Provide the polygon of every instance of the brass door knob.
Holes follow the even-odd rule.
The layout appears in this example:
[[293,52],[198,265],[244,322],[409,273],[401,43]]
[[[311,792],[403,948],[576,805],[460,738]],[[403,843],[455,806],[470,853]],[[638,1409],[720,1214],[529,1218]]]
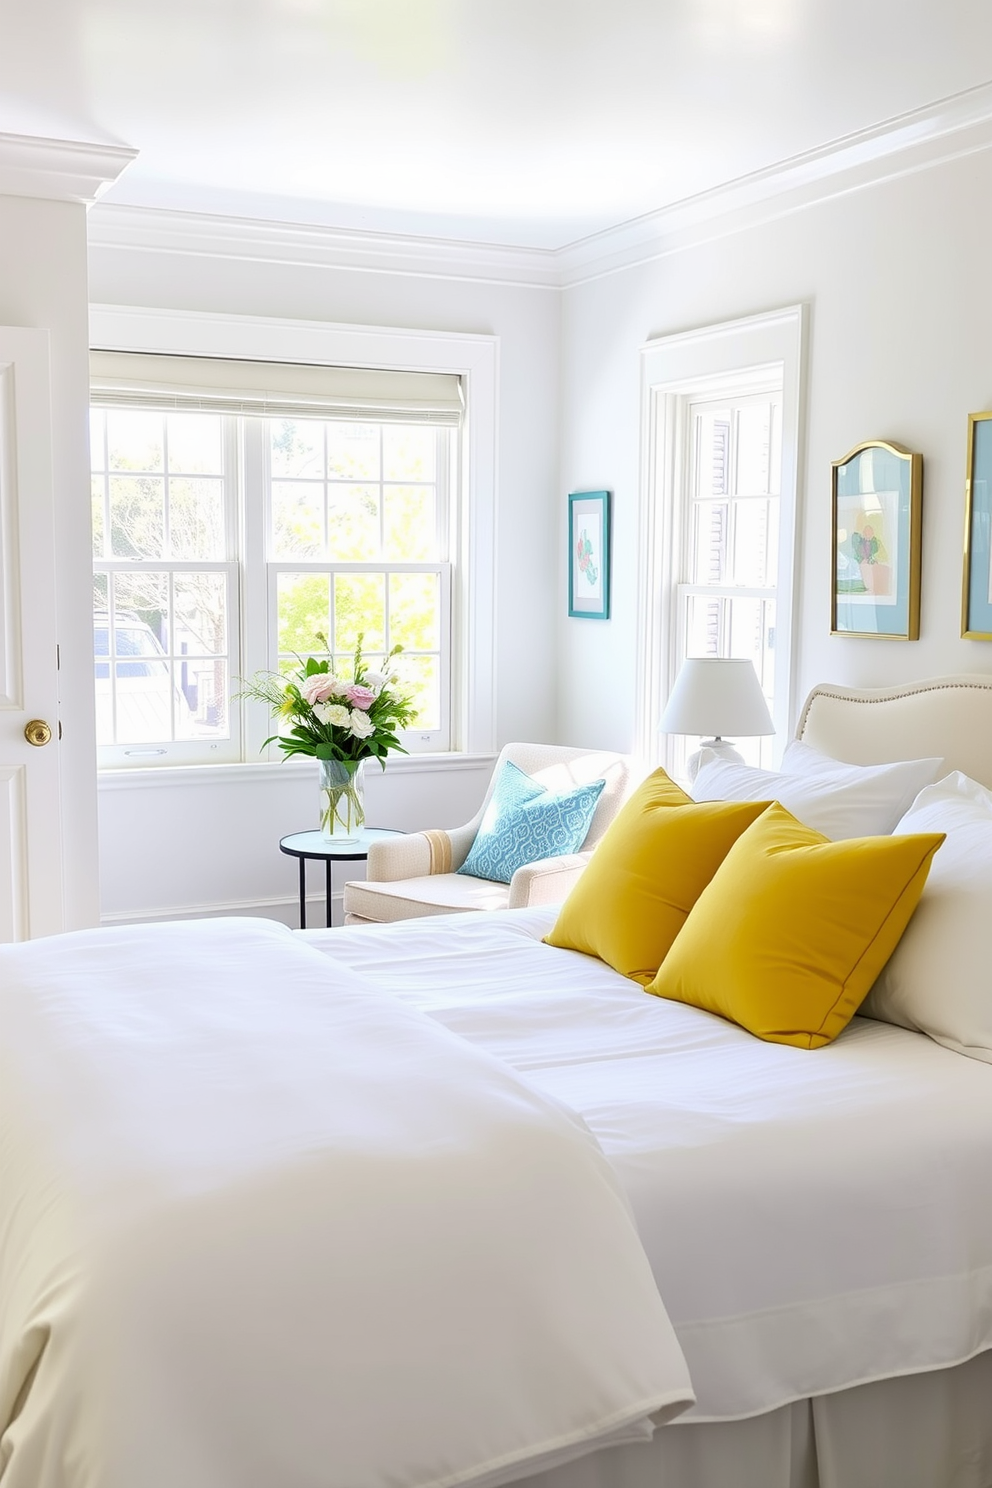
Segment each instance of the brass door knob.
[[46,721],[35,719],[28,722],[24,729],[24,735],[28,743],[38,748],[48,744],[52,738],[52,730]]

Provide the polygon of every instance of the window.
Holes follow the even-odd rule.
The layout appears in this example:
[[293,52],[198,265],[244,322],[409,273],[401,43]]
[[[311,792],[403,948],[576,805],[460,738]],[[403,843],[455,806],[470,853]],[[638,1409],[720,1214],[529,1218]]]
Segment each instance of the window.
[[776,725],[775,739],[734,741],[751,762],[774,764],[794,725],[793,608],[804,307],[797,306],[743,320],[660,338],[642,348],[643,428],[642,501],[640,519],[638,744],[646,759],[662,757],[669,769],[680,776],[696,741],[659,735],[658,722],[683,660],[690,656],[745,656],[753,662]]
[[[679,582],[675,585],[675,629],[679,664],[686,657],[745,657],[751,660],[771,710],[775,704],[775,620],[778,565],[782,395],[780,381],[762,391],[687,402],[685,481]],[[751,764],[771,764],[771,740],[738,740],[738,749]],[[686,741],[675,738],[673,764],[680,774],[685,766]]]
[[[237,698],[237,677],[296,665],[296,657],[321,651],[320,633],[337,659],[349,657],[361,632],[368,663],[375,668],[396,643],[404,649],[393,665],[419,704],[417,723],[403,738],[410,751],[450,748],[452,555],[457,483],[458,416],[451,408],[368,410],[348,406],[336,417],[319,417],[268,391],[264,413],[256,414],[242,391],[231,413],[232,396],[136,388],[135,379],[105,375],[96,384],[91,429],[93,479],[95,674],[99,754],[104,765],[176,764],[254,758],[273,726],[256,704],[244,710]],[[135,358],[146,378],[153,358]]]

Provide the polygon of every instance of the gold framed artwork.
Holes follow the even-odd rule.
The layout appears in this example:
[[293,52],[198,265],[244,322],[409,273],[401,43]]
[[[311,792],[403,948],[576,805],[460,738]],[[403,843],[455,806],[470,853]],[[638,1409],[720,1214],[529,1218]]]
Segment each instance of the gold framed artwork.
[[839,460],[832,462],[832,585],[831,634],[854,637],[911,640],[919,638],[922,519],[923,456],[888,441],[874,440],[860,444]]
[[962,607],[962,636],[969,639],[992,640],[992,412],[969,414],[966,477],[966,510]]

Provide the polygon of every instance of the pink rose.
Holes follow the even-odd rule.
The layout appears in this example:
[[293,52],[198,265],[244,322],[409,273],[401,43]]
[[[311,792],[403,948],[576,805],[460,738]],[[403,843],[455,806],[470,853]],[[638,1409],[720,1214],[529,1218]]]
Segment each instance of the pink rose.
[[319,702],[325,701],[337,691],[339,685],[334,677],[326,673],[315,673],[302,684],[300,691],[305,700],[312,706]]
[[357,684],[353,684],[347,688],[344,694],[353,707],[368,711],[375,700],[376,695],[370,688]]

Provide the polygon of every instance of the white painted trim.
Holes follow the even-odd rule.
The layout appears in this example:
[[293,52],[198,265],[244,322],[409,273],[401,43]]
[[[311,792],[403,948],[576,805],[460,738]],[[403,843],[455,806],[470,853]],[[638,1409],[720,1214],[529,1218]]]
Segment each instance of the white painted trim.
[[489,753],[495,744],[495,646],[497,626],[495,581],[499,340],[495,336],[129,307],[94,305],[90,311],[90,345],[101,349],[166,353],[447,372],[463,377],[466,393],[467,414],[461,434],[464,488],[468,495],[468,521],[463,524],[462,576],[455,602],[463,607],[466,642],[459,669],[464,681],[454,706],[453,742],[469,753]]
[[[124,911],[100,915],[100,927],[208,918],[227,915],[246,916],[257,915],[295,923],[299,910],[299,895],[257,899],[218,901],[207,904],[183,905],[145,910]],[[322,888],[316,892],[306,894],[308,929],[324,929],[325,894]],[[343,892],[332,892],[332,904],[343,899]],[[274,916],[266,911],[281,910],[284,914]],[[310,915],[311,907],[316,911],[315,917]]]
[[138,152],[120,145],[100,144],[0,133],[0,193],[26,197],[64,200],[90,205],[116,180]]
[[444,239],[365,232],[321,226],[273,222],[104,203],[88,217],[89,247],[242,261],[477,282],[497,282],[520,288],[553,288],[559,284],[556,250],[461,242]]
[[[285,762],[239,763],[177,767],[132,768],[100,771],[98,778],[99,793],[134,789],[204,787],[214,788],[228,784],[244,785],[280,781],[298,781],[313,774],[312,764],[286,760]],[[467,771],[492,771],[496,758],[494,753],[451,753],[430,755],[391,756],[385,768],[390,776],[400,776]]]
[[802,398],[808,311],[802,304],[767,313],[654,339],[641,348],[641,457],[639,539],[636,750],[646,761],[659,756],[658,720],[675,679],[675,656],[671,636],[666,634],[672,612],[675,555],[680,549],[676,498],[682,487],[678,422],[683,402],[702,391],[715,390],[739,369],[748,378],[756,368],[781,365],[783,393],[779,572],[776,599],[776,676],[785,678],[785,687],[776,686],[775,723],[780,748],[791,737],[796,707],[794,646],[801,507],[799,477],[805,414]]
[[992,147],[992,83],[986,83],[855,133],[563,247],[556,252],[562,287],[573,287],[768,222],[843,195],[923,170]]
[[[570,288],[805,209],[824,201],[992,148],[992,83],[985,83],[555,249],[530,248],[272,222],[101,202],[89,215],[90,248],[172,254],[505,284],[520,288]],[[0,190],[4,190],[2,142],[20,137],[0,136]],[[38,190],[21,194],[61,194]],[[26,141],[27,145],[64,143]]]

